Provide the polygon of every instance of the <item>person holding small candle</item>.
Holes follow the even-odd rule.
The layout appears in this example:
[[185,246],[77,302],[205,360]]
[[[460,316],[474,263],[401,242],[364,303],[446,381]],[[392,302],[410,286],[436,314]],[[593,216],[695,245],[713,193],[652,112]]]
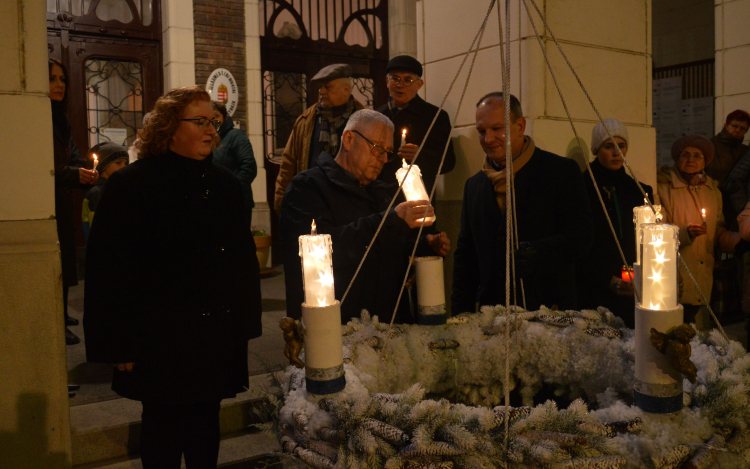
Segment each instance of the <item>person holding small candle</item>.
[[[506,134],[510,137],[515,185],[519,248],[515,254],[516,279],[523,279],[527,310],[537,310],[542,304],[550,307],[557,305],[561,309],[575,309],[577,304],[575,263],[585,254],[593,239],[593,225],[588,199],[580,170],[575,161],[541,150],[525,132],[526,124],[519,100],[514,96],[510,96],[511,123],[505,124],[504,95],[498,91],[486,95],[477,103],[476,124],[480,144],[485,154],[483,168],[465,183],[461,220],[461,229],[454,256],[452,314],[477,311],[477,306],[505,304],[507,187],[506,182]],[[518,286],[519,297],[512,304],[523,305]]]
[[345,126],[352,113],[365,107],[351,95],[351,85],[352,68],[346,64],[332,64],[321,69],[311,80],[311,86],[319,90],[319,101],[304,111],[296,120],[283,153],[275,188],[274,209],[279,214],[286,189],[295,175],[318,164],[318,156],[322,151],[334,156],[337,153]]
[[68,315],[68,292],[70,287],[78,284],[77,253],[75,237],[76,226],[74,202],[72,194],[73,190],[87,189],[97,182],[98,174],[94,169],[85,169],[86,164],[83,160],[72,136],[72,131],[67,112],[68,94],[67,81],[68,75],[66,67],[55,59],[50,58],[48,62],[49,80],[49,96],[51,104],[53,131],[55,204],[55,216],[61,253],[64,319],[66,327],[66,344],[71,346],[81,341],[67,326],[74,326],[78,324],[78,320]]
[[[644,204],[644,198],[636,183],[626,172],[623,158],[628,153],[629,137],[626,126],[618,119],[605,119],[595,125],[592,132],[591,151],[595,158],[590,164],[590,168],[583,175],[594,222],[594,241],[588,254],[577,264],[579,303],[580,308],[594,309],[599,306],[604,306],[621,318],[629,328],[634,328],[634,294],[632,270],[623,270],[623,262],[617,243],[621,246],[627,265],[631,268],[636,258],[636,242],[633,218],[633,208]],[[653,190],[649,185],[640,184],[649,199],[653,204]],[[606,215],[591,177],[592,173],[606,208]],[[615,230],[616,240],[607,220],[607,214]]]
[[[658,191],[665,223],[670,223],[679,226],[679,252],[706,299],[711,301],[715,249],[718,247],[721,252],[731,253],[740,239],[739,233],[726,231],[722,206],[722,196],[718,186],[718,182],[705,174],[704,170],[714,159],[714,147],[710,140],[698,135],[689,135],[676,140],[673,145],[671,153],[676,165],[661,167],[657,173]],[[702,303],[699,293],[680,264],[680,274],[683,291],[680,301],[684,306],[686,323],[696,322],[699,329],[710,328],[711,322],[706,311],[700,312]],[[705,210],[706,220],[704,224],[701,210]]]
[[[299,252],[299,236],[310,235],[313,219],[317,235],[330,235],[331,241],[335,298],[341,300],[367,248],[384,217],[385,223],[341,308],[342,323],[361,315],[362,308],[390,322],[422,218],[426,215],[425,228],[415,256],[436,255],[445,256],[450,248],[450,241],[445,233],[435,233],[430,227],[434,210],[426,200],[402,202],[402,198],[387,212],[395,187],[378,180],[378,175],[393,152],[393,123],[383,114],[370,110],[361,110],[352,114],[342,136],[342,145],[335,158],[324,152],[319,155],[319,166],[300,173],[293,179],[284,198],[280,219],[283,245],[288,316],[299,319],[303,300],[303,280]],[[405,294],[398,308],[396,322],[412,322]]]
[[112,142],[106,142],[95,145],[89,152],[92,156],[92,159],[99,162],[95,168],[99,174],[96,185],[89,190],[84,199],[82,207],[82,222],[84,235],[87,241],[93,220],[103,189],[111,174],[128,165],[129,159],[128,153],[125,147]]
[[387,116],[394,123],[394,141],[397,146],[394,150],[398,157],[393,161],[385,164],[378,179],[387,183],[396,184],[395,174],[404,161],[410,164],[415,157],[420,144],[425,143],[416,162],[420,169],[427,193],[429,195],[438,176],[438,168],[447,143],[448,146],[444,162],[439,174],[446,174],[454,168],[456,159],[451,139],[451,125],[447,111],[441,110],[435,123],[429,134],[427,132],[439,108],[423,100],[417,93],[425,83],[422,78],[423,68],[419,61],[409,55],[401,55],[390,60],[386,67],[386,78],[389,94],[388,102],[376,110]]
[[200,86],[173,89],[157,100],[137,141],[139,160],[112,174],[101,197],[87,245],[84,320],[87,361],[114,364],[112,389],[123,397],[143,402],[140,453],[144,469],[179,469],[183,453],[187,469],[216,467],[219,448],[219,412],[221,399],[234,397],[248,386],[247,342],[262,333],[259,268],[253,238],[245,219],[244,197],[240,181],[228,170],[213,163],[212,151],[218,143],[218,122],[214,120],[209,94]]

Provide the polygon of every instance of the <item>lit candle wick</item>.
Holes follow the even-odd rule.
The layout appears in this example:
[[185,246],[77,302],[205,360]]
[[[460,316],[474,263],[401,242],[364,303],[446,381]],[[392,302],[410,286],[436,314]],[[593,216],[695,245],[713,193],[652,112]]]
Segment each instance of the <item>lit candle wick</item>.
[[98,165],[98,159],[96,154],[93,154],[93,170],[97,171],[96,170],[96,169]]
[[315,236],[317,235],[317,231],[316,224],[314,220],[314,218],[311,225],[311,236]]
[[706,211],[704,207],[702,210],[701,208],[701,215],[703,224],[706,224],[707,222],[707,220]]
[[405,138],[407,133],[407,129],[405,128],[402,129],[401,141],[400,146],[403,146],[406,142],[405,143]]

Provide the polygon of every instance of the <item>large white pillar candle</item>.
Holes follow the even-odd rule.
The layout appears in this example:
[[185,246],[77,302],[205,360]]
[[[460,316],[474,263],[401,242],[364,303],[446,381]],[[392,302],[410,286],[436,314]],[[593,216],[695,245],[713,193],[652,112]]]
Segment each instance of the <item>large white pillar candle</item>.
[[[660,205],[653,205],[656,213],[652,211],[648,204],[642,206],[638,206],[633,208],[634,213],[633,217],[636,239],[636,262],[640,264],[640,258],[641,252],[638,242],[638,231],[641,225],[647,223],[655,223],[660,222],[662,218]],[[647,202],[645,198],[643,202]]]
[[344,373],[340,304],[337,300],[331,305],[319,307],[302,304],[302,321],[305,332],[305,356],[306,388],[309,395],[324,396],[334,394],[343,390],[346,384]]
[[678,304],[678,266],[677,259],[679,247],[679,227],[669,224],[643,224],[640,228],[638,238],[642,247],[641,270],[642,294],[641,303],[642,307],[655,311],[663,311],[674,310]]
[[[409,171],[409,166],[404,159],[403,162],[402,167],[397,170],[396,177],[399,184],[401,184],[404,180],[402,188],[407,201],[420,200],[429,200],[430,198],[425,188],[421,175],[420,169],[417,165],[411,164],[411,170]],[[435,221],[436,217],[426,217],[426,221]],[[422,219],[417,220],[421,223]]]
[[436,325],[445,324],[447,320],[445,301],[443,257],[436,256],[415,258],[415,263],[418,305],[419,309],[418,323],[426,325]]
[[314,219],[310,235],[303,235],[299,237],[299,253],[302,264],[305,305],[321,307],[335,304],[334,280],[332,265],[332,245],[330,235],[318,235]]

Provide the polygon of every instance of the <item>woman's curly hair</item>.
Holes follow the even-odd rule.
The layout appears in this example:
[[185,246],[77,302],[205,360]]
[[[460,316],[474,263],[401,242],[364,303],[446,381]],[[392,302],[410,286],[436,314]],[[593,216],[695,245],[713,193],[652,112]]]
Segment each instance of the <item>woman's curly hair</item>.
[[166,154],[169,150],[169,144],[180,123],[180,118],[185,108],[195,101],[211,101],[209,93],[199,86],[174,88],[157,100],[152,111],[147,114],[144,124],[135,143],[139,159]]

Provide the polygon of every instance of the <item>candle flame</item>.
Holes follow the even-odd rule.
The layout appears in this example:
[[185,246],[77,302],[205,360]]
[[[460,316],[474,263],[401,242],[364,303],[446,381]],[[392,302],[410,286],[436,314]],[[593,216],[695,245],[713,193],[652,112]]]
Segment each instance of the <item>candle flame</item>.
[[317,235],[317,231],[316,224],[313,218],[311,226],[311,235]]
[[702,211],[702,215],[704,215],[704,217],[706,213],[705,209],[700,210]]
[[404,128],[402,130],[402,138],[406,136],[407,132],[407,130],[408,129]]

